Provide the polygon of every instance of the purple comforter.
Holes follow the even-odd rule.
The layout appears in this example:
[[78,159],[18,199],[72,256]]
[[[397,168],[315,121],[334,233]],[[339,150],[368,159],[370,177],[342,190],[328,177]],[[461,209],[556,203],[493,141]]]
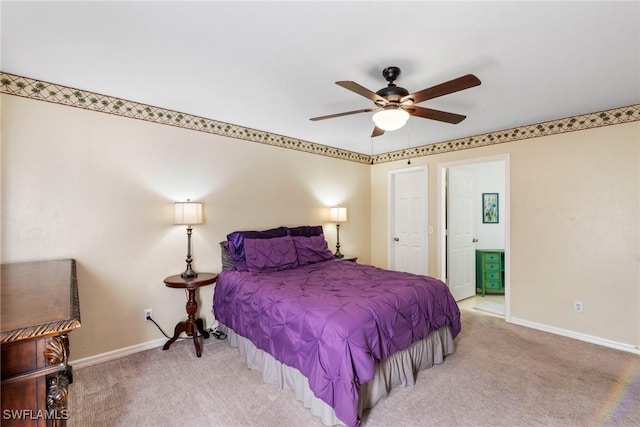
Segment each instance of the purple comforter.
[[239,272],[234,269],[224,271],[219,275],[214,294],[214,314],[217,320],[251,341],[257,347],[267,352],[280,362],[297,369],[308,378],[310,388],[316,396],[334,409],[336,416],[348,426],[359,425],[357,409],[359,386],[374,377],[374,364],[448,324],[454,337],[459,333],[461,326],[458,306],[444,283],[434,278],[387,270],[340,260],[330,260],[289,270],[264,273]]

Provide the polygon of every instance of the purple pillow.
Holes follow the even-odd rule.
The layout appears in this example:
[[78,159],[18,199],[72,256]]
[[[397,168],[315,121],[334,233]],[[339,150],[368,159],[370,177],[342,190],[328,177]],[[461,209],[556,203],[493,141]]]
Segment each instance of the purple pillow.
[[284,227],[280,227],[262,231],[236,231],[227,235],[228,244],[228,248],[234,261],[236,262],[238,271],[247,271],[245,258],[244,239],[246,238],[259,239],[269,239],[275,237],[282,237],[287,235],[287,229]]
[[297,254],[298,260],[298,264],[301,266],[327,260],[333,259],[334,257],[331,251],[329,250],[328,245],[323,235],[313,236],[308,237],[302,236],[294,236],[292,237]]
[[244,238],[244,246],[246,258],[247,269],[252,272],[266,272],[290,269],[298,267],[298,262],[296,250],[291,236],[286,236],[282,237],[277,237],[269,239],[260,239]]
[[321,225],[316,226],[303,226],[288,228],[289,235],[294,236],[303,236],[307,237],[314,236],[323,235],[323,229]]

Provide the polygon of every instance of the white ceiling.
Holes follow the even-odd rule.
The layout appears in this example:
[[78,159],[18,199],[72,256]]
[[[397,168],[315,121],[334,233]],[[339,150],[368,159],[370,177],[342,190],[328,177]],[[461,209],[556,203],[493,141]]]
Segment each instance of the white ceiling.
[[[219,2],[1,2],[1,71],[122,98],[366,154],[377,154],[560,118],[640,103],[640,2],[584,1],[554,2],[430,2],[328,2]],[[405,128],[371,139],[373,112],[314,122],[308,118],[374,106],[371,101],[334,84],[337,80],[352,80],[374,91],[387,86],[380,72],[391,64],[403,69],[397,84],[412,92],[473,72],[483,85],[424,102],[420,106],[467,115],[467,119],[456,125],[412,117]]]

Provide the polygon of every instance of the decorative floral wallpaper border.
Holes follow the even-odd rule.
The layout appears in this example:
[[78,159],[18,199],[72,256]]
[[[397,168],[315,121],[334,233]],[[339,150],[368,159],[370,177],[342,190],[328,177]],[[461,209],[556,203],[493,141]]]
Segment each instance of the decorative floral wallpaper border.
[[373,156],[370,164],[382,163],[467,149],[551,135],[636,121],[640,120],[640,103],[630,106],[617,108],[598,112],[522,126],[484,134],[401,150]]
[[7,94],[132,118],[255,142],[361,163],[372,164],[382,163],[514,141],[640,120],[640,104],[555,120],[427,145],[372,156],[335,148],[324,145],[202,117],[127,100],[2,72],[0,72],[0,92]]
[[0,72],[0,92],[48,102],[126,117],[203,132],[297,150],[356,162],[369,164],[371,160],[369,155],[357,153],[307,141],[236,125],[198,116],[87,91],[2,72]]

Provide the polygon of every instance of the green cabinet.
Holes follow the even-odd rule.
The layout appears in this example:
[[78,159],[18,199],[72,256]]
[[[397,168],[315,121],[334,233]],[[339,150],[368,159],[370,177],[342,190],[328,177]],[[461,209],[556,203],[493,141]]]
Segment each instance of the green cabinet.
[[476,290],[479,294],[481,292],[483,296],[488,293],[500,294],[504,294],[504,250],[492,249],[483,249],[481,250],[476,250]]

